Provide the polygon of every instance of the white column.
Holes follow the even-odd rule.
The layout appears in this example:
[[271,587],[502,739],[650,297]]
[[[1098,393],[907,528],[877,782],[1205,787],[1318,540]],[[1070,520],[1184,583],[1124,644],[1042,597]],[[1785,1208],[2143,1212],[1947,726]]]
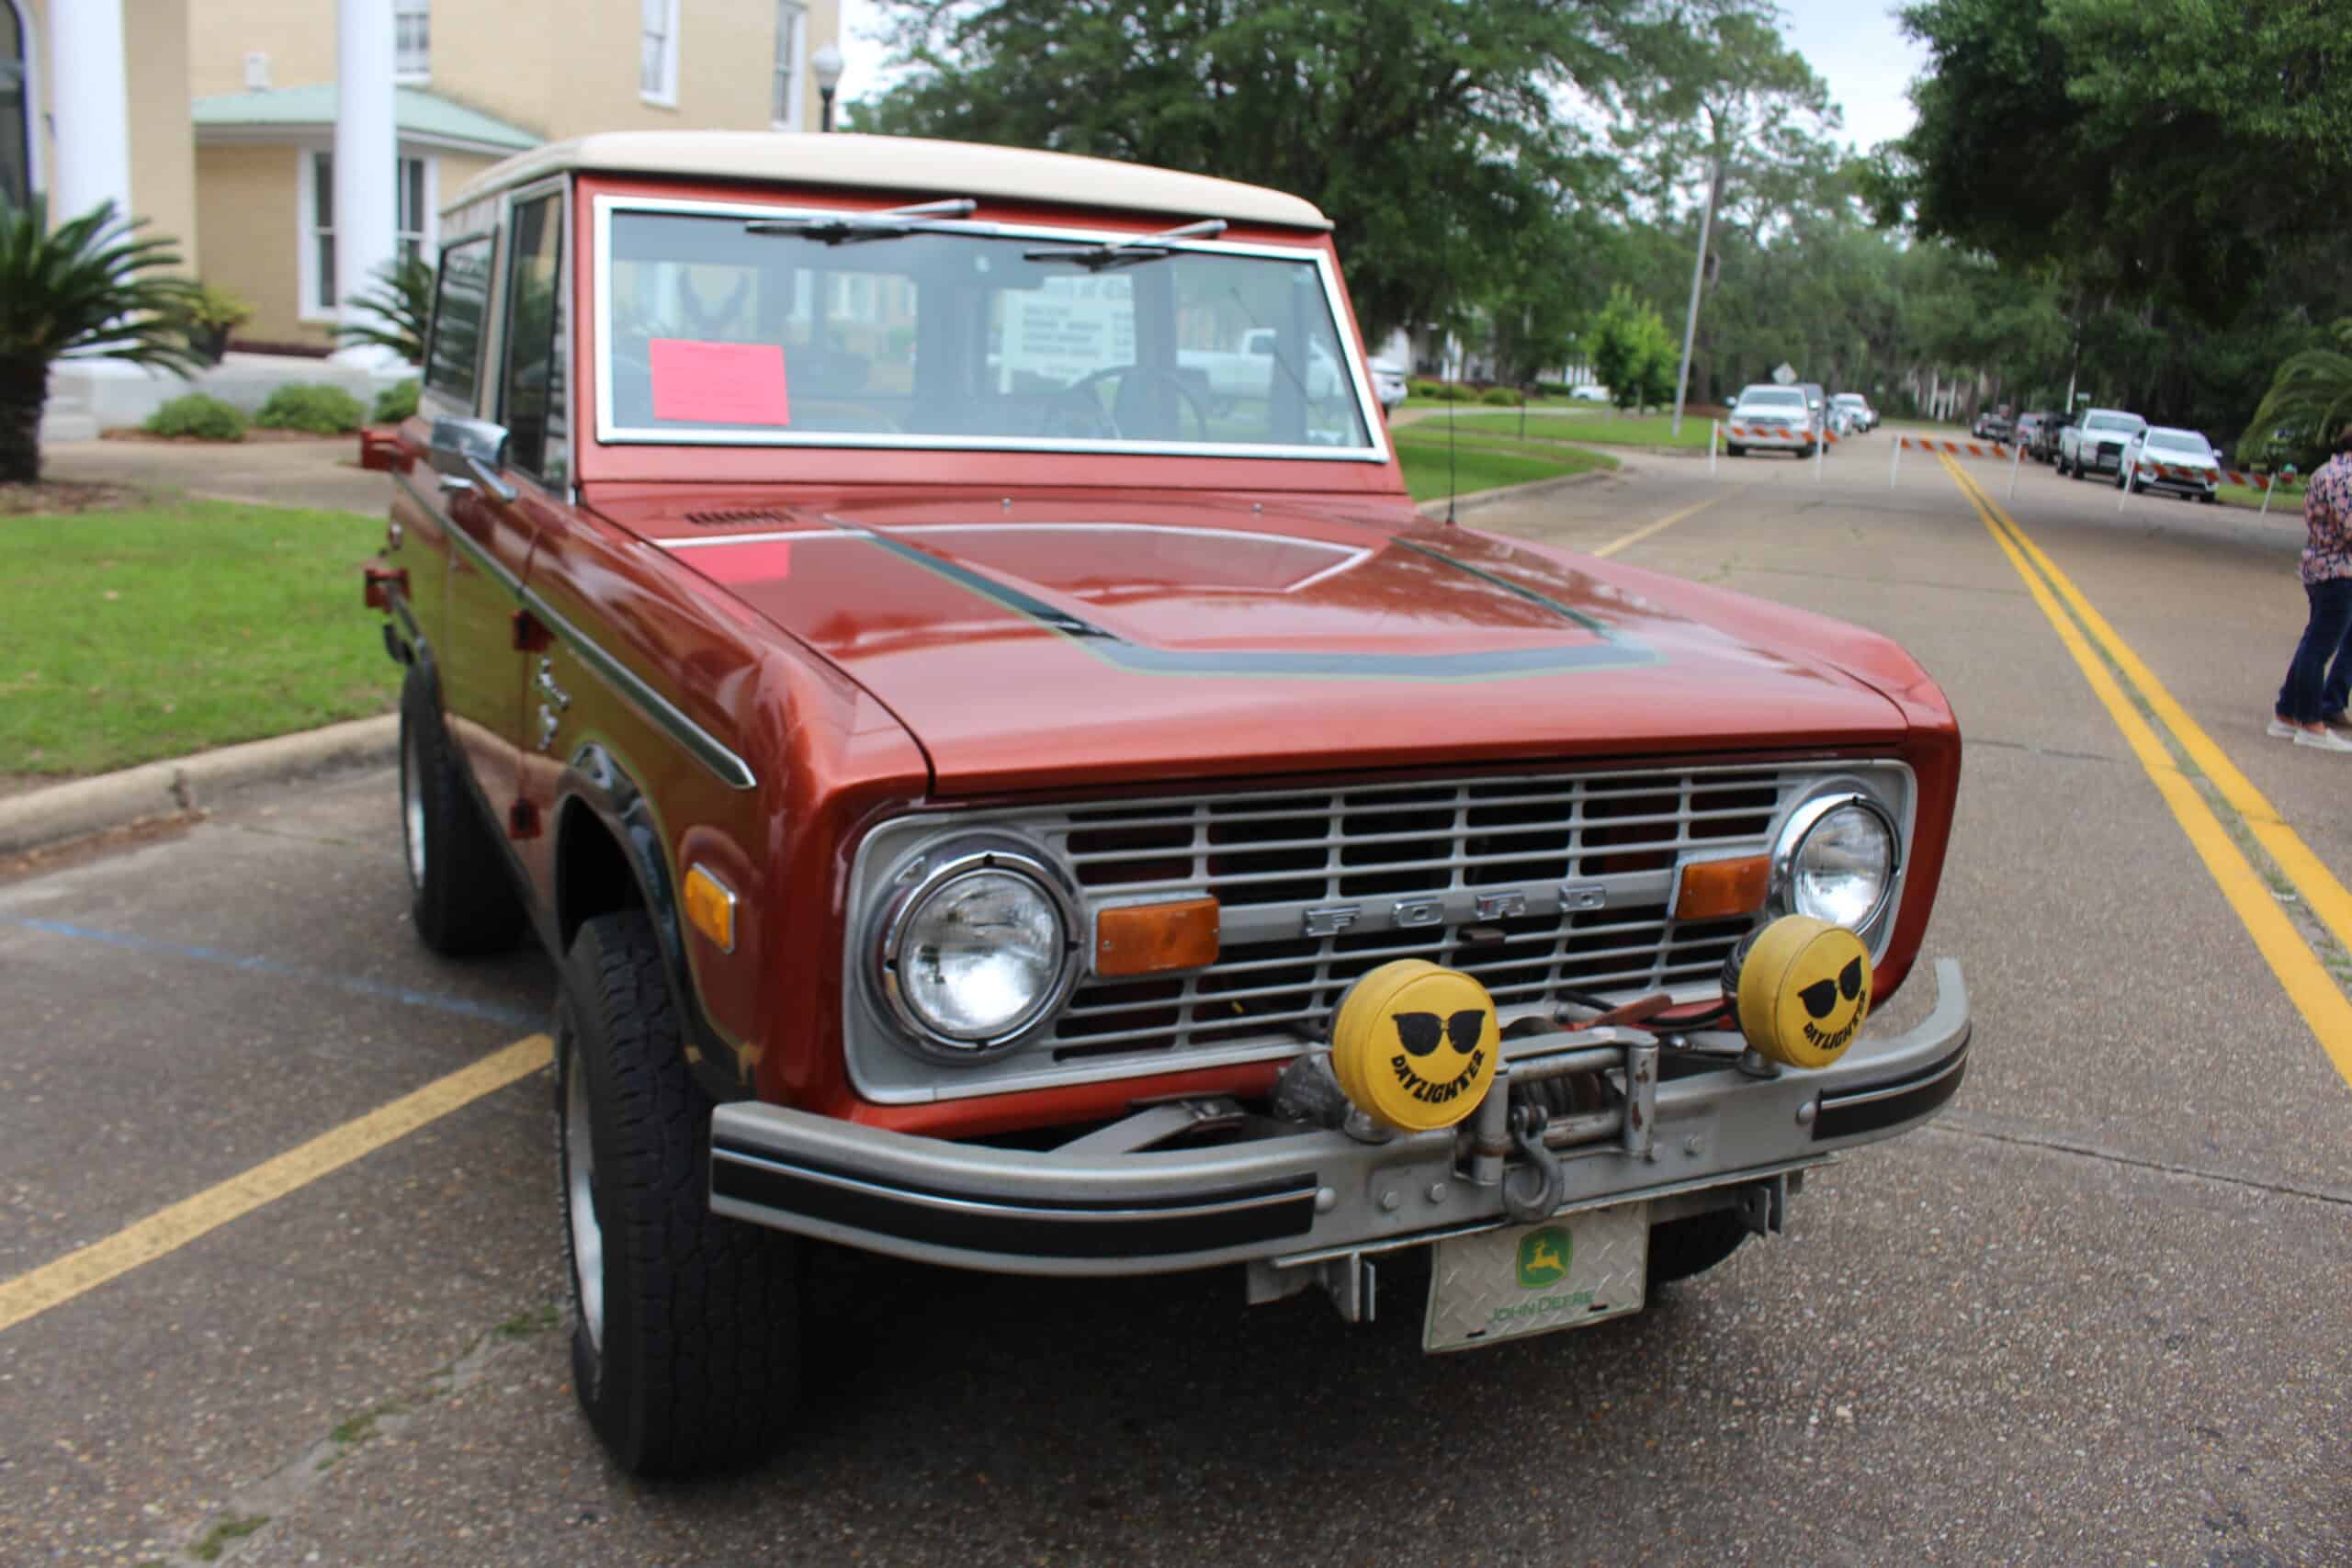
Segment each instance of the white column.
[[[394,103],[394,23],[389,0],[337,0],[337,114],[333,167],[337,300],[345,323],[361,319],[351,301],[373,284],[377,271],[396,254],[397,146]],[[357,350],[356,356],[368,362],[384,356],[385,350]]]
[[71,0],[49,7],[51,84],[56,158],[51,179],[50,212],[52,222],[84,214],[103,201],[113,200],[119,215],[130,216],[130,160],[128,128],[127,81],[122,0]]

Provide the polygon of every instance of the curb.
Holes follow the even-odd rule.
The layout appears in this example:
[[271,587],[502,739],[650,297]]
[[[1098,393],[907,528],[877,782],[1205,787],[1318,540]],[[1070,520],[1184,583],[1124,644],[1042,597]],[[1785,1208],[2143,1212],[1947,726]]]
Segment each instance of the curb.
[[[1623,470],[1619,468],[1596,468],[1575,474],[1462,494],[1452,499],[1455,511],[1507,501],[1533,498],[1553,491],[1618,476]],[[1416,503],[1418,511],[1428,516],[1442,516],[1449,504],[1443,496]]]
[[388,715],[201,752],[54,785],[0,800],[0,854],[16,853],[152,818],[207,807],[243,789],[335,770],[388,764],[398,752],[398,716]]

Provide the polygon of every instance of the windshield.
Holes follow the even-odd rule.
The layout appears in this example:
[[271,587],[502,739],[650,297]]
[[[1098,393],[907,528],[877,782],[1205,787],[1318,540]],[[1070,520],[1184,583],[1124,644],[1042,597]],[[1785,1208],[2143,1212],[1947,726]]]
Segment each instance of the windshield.
[[1090,235],[1007,234],[988,226],[926,222],[883,234],[779,221],[773,216],[603,209],[608,235],[599,292],[605,351],[599,435],[604,440],[1015,448],[1179,450],[1230,455],[1381,458],[1335,316],[1333,293],[1314,252],[1238,252],[1172,242],[1109,252]]
[[2082,428],[2086,431],[2138,431],[2143,423],[2133,415],[2114,413],[2089,414],[2084,421]]
[[2154,430],[2148,435],[2146,444],[2150,448],[2201,457],[2211,456],[2211,448],[2202,436],[2191,432],[2173,430]]
[[1809,407],[1805,394],[1799,390],[1775,388],[1751,388],[1741,393],[1740,403],[1746,406],[1759,408],[1804,409]]
[[1846,407],[1859,407],[1863,405],[1864,400],[1860,395],[1841,394],[1834,397],[1832,400],[1835,405]]

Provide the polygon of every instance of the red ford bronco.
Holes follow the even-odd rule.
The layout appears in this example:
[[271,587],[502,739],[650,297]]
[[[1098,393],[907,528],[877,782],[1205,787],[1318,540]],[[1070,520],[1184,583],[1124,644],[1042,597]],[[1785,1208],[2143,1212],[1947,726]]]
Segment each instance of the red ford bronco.
[[1776,605],[1424,518],[1406,498],[1324,218],[1298,198],[1212,179],[1041,152],[840,135],[655,133],[588,137],[511,159],[464,189],[446,216],[420,412],[363,448],[395,481],[387,544],[366,585],[405,675],[400,789],[415,928],[436,953],[481,953],[533,931],[560,963],[555,1099],[579,1398],[618,1463],[664,1473],[740,1458],[786,1427],[795,1390],[801,1262],[813,1239],[947,1266],[1055,1276],[1238,1268],[1252,1303],[1319,1288],[1351,1319],[1371,1315],[1376,1258],[1432,1248],[1425,1346],[1448,1350],[1607,1319],[1778,1227],[1805,1170],[1931,1116],[1961,1083],[1970,1031],[1957,967],[1909,1033],[1863,1032],[1917,961],[1952,820],[1961,742],[1938,687],[1888,639]]

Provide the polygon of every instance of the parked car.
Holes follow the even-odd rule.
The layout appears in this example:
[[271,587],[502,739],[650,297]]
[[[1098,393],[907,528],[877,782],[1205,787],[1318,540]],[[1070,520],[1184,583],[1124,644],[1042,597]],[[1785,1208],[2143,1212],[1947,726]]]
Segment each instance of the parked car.
[[1743,389],[1724,420],[1724,449],[1727,456],[1737,458],[1750,450],[1794,450],[1800,457],[1811,457],[1820,439],[1820,427],[1802,387],[1756,383]]
[[[1419,513],[1369,393],[1329,221],[1303,199],[1216,179],[1025,150],[831,135],[673,131],[601,134],[537,148],[474,177],[446,208],[419,412],[361,447],[393,480],[386,549],[365,574],[401,675],[399,808],[409,923],[439,953],[493,952],[530,932],[556,960],[555,1156],[576,1396],[616,1462],[641,1473],[738,1464],[790,1428],[806,1274],[840,1246],[933,1266],[1066,1278],[1233,1269],[1251,1303],[1320,1288],[1351,1321],[1372,1316],[1374,1260],[1404,1248],[1434,1253],[1424,1345],[1460,1348],[1608,1319],[1779,1226],[1804,1171],[1934,1115],[1962,1081],[1971,1026],[1956,965],[1901,1033],[1863,1030],[1918,960],[1952,825],[1962,748],[1950,705],[1896,643],[1857,626]],[[1176,357],[1180,324],[1254,301],[1343,372],[1329,400],[1299,376],[1216,418]],[[938,1416],[914,1393],[874,1419],[914,1434]],[[1770,388],[1795,443],[1812,435],[1801,391]],[[826,321],[824,300],[873,299],[876,319]],[[943,1310],[926,1333],[978,1333]]]
[[1372,380],[1375,398],[1384,412],[1392,412],[1405,401],[1408,395],[1408,378],[1405,369],[1390,361],[1375,359],[1368,362],[1367,369]]
[[2127,411],[2093,408],[2086,410],[2077,423],[2062,432],[2057,470],[2079,480],[2091,473],[2110,474],[2119,470],[2123,449],[2131,437],[2148,427],[2145,418]]
[[2032,440],[2041,425],[2050,416],[2041,412],[2028,412],[2018,416],[2011,433],[2011,440],[2022,449],[2030,447]]
[[1999,410],[1987,408],[1980,411],[1972,427],[1972,435],[1978,440],[2007,442],[2011,438],[2013,428],[2011,419]]
[[1570,389],[1569,396],[1571,400],[1604,403],[1611,401],[1611,394],[1608,388],[1591,383],[1579,383]]
[[1846,410],[1852,427],[1860,432],[1867,432],[1877,427],[1880,417],[1862,394],[1840,393],[1833,396],[1831,402],[1833,410]]
[[2132,435],[2124,446],[2116,479],[2117,487],[2163,491],[2211,503],[2216,502],[2222,465],[2208,439],[2198,432],[2174,427],[2150,426]]
[[2057,457],[2062,434],[2075,422],[2072,414],[2061,412],[2048,414],[2034,433],[2027,450],[2027,455],[2045,464],[2053,463]]
[[1832,429],[1826,391],[1820,384],[1798,383],[1799,388],[1805,395],[1815,431],[1817,435]]

